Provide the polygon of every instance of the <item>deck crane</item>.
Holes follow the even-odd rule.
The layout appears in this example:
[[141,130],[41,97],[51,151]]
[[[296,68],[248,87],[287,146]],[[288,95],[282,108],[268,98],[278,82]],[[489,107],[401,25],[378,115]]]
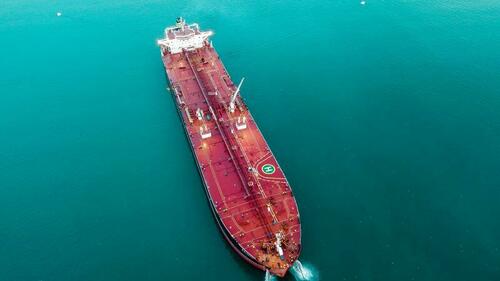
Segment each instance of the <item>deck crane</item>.
[[239,92],[245,78],[243,77],[240,82],[236,90],[232,95],[230,100],[229,109],[230,112],[233,113],[235,109],[235,104],[236,98]]

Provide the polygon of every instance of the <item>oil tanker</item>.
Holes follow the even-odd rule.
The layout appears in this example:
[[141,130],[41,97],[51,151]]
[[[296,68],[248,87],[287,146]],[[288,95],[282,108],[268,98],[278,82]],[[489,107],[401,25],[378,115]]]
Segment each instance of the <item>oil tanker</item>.
[[278,276],[283,277],[298,258],[301,250],[301,235],[300,216],[292,190],[282,170],[257,125],[240,93],[244,77],[237,86],[232,80],[210,40],[213,31],[201,31],[198,24],[188,24],[181,18],[177,18],[175,25],[166,28],[164,38],[157,41],[169,83],[169,89],[177,109],[201,177],[211,210],[221,231],[231,247],[246,261],[256,267]]

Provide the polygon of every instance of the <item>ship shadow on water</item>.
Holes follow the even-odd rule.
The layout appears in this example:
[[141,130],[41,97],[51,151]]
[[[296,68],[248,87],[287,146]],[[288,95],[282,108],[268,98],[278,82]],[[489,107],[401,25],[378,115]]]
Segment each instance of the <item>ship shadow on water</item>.
[[[281,278],[270,273],[268,271],[264,272],[254,267],[240,257],[234,250],[229,243],[224,237],[220,230],[217,226],[217,233],[223,241],[224,247],[226,251],[230,254],[232,258],[241,270],[243,272],[253,280],[276,281],[320,281],[318,270],[314,268],[311,264],[307,263],[301,263],[298,259],[294,264],[289,270],[285,277]],[[212,213],[212,219],[216,225],[217,225],[217,221],[214,215]],[[210,204],[207,200],[207,207],[210,208]]]
[[[242,271],[248,273],[245,275],[251,276],[251,280],[262,280],[262,277],[266,281],[294,281],[292,280],[301,281],[318,281],[320,280],[318,271],[315,267],[308,263],[303,263],[297,260],[289,270],[285,277],[281,278],[277,276],[272,274],[268,271],[264,272],[254,267],[240,257],[234,250],[229,243],[224,237],[220,229],[217,229],[218,235],[220,235],[220,239],[224,240],[223,242],[225,250],[230,254],[232,258],[241,270]],[[212,219],[216,225],[218,221],[212,213]],[[207,201],[208,208],[210,208],[210,202]]]
[[[251,280],[262,280],[262,275],[264,274],[263,280],[266,281],[312,281],[318,281],[320,280],[318,271],[315,267],[308,263],[303,263],[297,260],[289,270],[287,274],[282,278],[279,277],[272,274],[268,271],[264,272],[254,267],[240,257],[234,250],[229,243],[224,237],[220,229],[217,229],[218,234],[223,241],[224,247],[241,270],[241,271],[245,272],[247,276],[252,276]],[[216,225],[218,221],[212,213],[212,219]],[[207,207],[210,208],[210,204],[207,200]]]
[[[225,249],[230,254],[232,258],[241,270],[247,274],[244,275],[251,276],[251,280],[261,280],[263,273],[265,281],[276,281],[280,280],[289,281],[295,280],[300,281],[316,281],[320,280],[318,272],[313,266],[308,263],[302,264],[298,259],[283,278],[273,275],[267,271],[265,272],[255,268],[240,257],[225,238],[218,224],[217,218],[211,209],[211,204],[209,200],[206,200],[206,190],[200,189],[198,193],[203,197],[205,197],[205,202],[207,207],[211,214],[217,234],[222,241]],[[201,179],[203,177],[198,169],[198,173],[200,177],[199,185],[204,189],[203,183]],[[183,134],[187,141],[186,145],[190,150],[189,140],[185,134]],[[195,165],[196,160],[193,155],[193,160]]]

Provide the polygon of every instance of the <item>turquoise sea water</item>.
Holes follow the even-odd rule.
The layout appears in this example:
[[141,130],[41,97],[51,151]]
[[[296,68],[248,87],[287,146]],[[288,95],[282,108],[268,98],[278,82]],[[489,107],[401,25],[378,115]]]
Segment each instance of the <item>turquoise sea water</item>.
[[0,281],[137,280],[264,280],[264,274],[243,262],[225,243],[212,218],[192,156],[170,96],[165,92],[166,81],[155,39],[180,15],[215,31],[214,43],[233,78],[247,77],[242,93],[292,185],[301,211],[303,238],[302,262],[313,266],[322,280],[500,280],[500,2],[493,0],[460,1],[409,0],[386,1],[368,0],[364,6],[357,1],[135,1],[3,0],[0,4]]

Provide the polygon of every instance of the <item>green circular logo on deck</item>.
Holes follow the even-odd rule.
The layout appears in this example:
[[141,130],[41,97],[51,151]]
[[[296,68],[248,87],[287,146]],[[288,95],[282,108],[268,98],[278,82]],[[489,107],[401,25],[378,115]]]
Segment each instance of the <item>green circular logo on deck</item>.
[[262,169],[262,171],[266,174],[273,174],[275,171],[275,167],[273,165],[269,164],[264,164],[266,165],[263,165],[261,169]]

